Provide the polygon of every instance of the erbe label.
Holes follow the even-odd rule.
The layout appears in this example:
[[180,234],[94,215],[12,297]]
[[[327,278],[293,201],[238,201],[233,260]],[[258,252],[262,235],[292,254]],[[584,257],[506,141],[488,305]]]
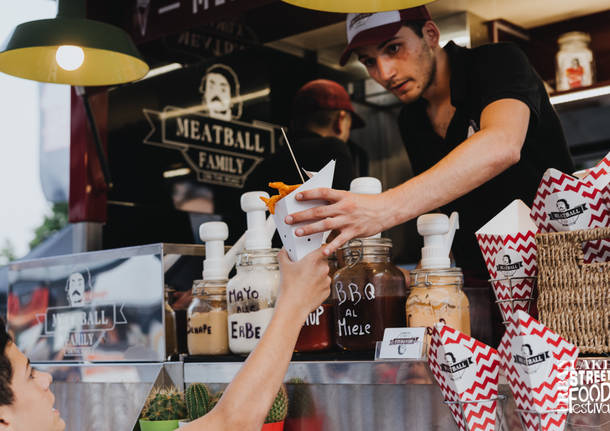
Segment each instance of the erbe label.
[[384,332],[384,337],[379,352],[378,359],[421,359],[422,355],[426,328],[386,328]]
[[445,352],[440,364],[441,371],[446,374],[449,379],[456,381],[464,379],[465,382],[471,382],[475,380],[476,376],[476,372],[473,360],[473,353],[466,347],[456,344],[452,344],[450,345],[445,345],[444,348]]
[[545,210],[550,224],[558,231],[565,231],[588,228],[591,216],[591,212],[589,206],[578,193],[570,191],[564,191],[553,194],[546,199]]
[[505,247],[495,256],[495,267],[499,278],[521,277],[525,276],[523,259],[517,251],[510,247]]
[[511,352],[515,367],[520,374],[529,378],[531,388],[537,388],[550,376],[553,366],[553,361],[548,346],[537,337],[533,336],[522,336],[511,345]]

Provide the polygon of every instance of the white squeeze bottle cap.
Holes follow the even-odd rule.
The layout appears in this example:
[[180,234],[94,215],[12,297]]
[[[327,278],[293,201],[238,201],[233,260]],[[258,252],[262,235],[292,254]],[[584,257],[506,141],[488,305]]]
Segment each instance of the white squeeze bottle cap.
[[450,268],[450,260],[449,256],[455,232],[459,227],[459,217],[457,212],[453,212],[450,218],[443,214],[439,214],[435,213],[422,215],[417,220],[417,227],[419,234],[424,237],[424,246],[422,249],[422,257],[421,262],[422,268],[434,268],[439,269]]
[[199,234],[202,241],[205,242],[206,254],[203,267],[203,280],[223,280],[227,278],[224,256],[224,242],[228,237],[228,228],[226,223],[222,222],[208,222],[202,224],[199,229]]
[[270,198],[267,192],[255,191],[245,193],[240,197],[241,208],[247,215],[247,226],[245,248],[247,250],[258,250],[271,248],[271,239],[267,233],[266,224],[266,214],[267,206],[259,197]]
[[[350,186],[350,192],[358,194],[371,194],[369,195],[380,194],[382,191],[382,185],[380,180],[374,177],[359,177],[351,181]],[[367,238],[381,238],[381,232],[374,235]]]

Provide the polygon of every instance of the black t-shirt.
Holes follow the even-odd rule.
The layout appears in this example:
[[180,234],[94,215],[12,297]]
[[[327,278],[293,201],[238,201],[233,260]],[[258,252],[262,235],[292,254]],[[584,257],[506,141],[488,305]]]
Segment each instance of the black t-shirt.
[[514,199],[521,199],[530,207],[545,169],[553,167],[568,173],[573,171],[573,165],[559,119],[550,102],[542,82],[521,50],[515,44],[501,43],[467,49],[450,42],[444,48],[448,55],[451,73],[450,82],[452,104],[456,109],[444,139],[435,133],[426,112],[427,101],[421,99],[409,105],[404,106],[399,115],[399,127],[415,173],[419,174],[432,167],[480,127],[480,116],[484,108],[496,100],[511,98],[524,102],[530,109],[529,126],[519,162],[483,185],[443,207],[442,211],[448,214],[454,210],[460,213],[460,228],[456,233],[452,249],[458,265],[482,277],[487,277],[487,272],[474,233]]
[[[303,131],[292,134],[289,138],[296,158],[300,166],[309,171],[319,171],[331,160],[336,160],[333,184],[333,189],[348,190],[351,181],[354,177],[352,159],[346,143],[334,137],[324,137],[312,132]],[[281,181],[287,184],[299,184],[301,181],[287,146],[284,146],[275,154],[264,160],[247,179],[243,191],[265,191],[276,195],[276,191],[268,187],[269,182]],[[308,178],[303,174],[306,181]]]

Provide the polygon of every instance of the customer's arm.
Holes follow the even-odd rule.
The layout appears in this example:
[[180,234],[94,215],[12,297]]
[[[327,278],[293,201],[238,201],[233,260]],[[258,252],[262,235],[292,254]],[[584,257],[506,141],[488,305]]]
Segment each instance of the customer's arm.
[[284,378],[301,328],[308,314],[327,298],[330,292],[330,280],[328,276],[328,265],[320,248],[296,263],[290,261],[284,249],[279,254],[281,277],[281,289],[273,317],[262,338],[230,385],[228,386],[216,407],[206,415],[180,429],[187,431],[212,431],[229,430],[260,431],[265,418]]

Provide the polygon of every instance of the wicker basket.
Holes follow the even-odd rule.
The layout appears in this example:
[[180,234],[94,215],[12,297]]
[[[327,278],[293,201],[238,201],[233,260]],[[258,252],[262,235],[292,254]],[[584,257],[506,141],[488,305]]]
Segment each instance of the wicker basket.
[[540,234],[536,236],[538,255],[538,284],[539,292],[538,305],[540,321],[572,343],[578,346],[581,353],[605,354],[610,352],[610,262],[585,264],[583,260],[582,244],[590,241],[610,238],[610,227],[578,231]]

